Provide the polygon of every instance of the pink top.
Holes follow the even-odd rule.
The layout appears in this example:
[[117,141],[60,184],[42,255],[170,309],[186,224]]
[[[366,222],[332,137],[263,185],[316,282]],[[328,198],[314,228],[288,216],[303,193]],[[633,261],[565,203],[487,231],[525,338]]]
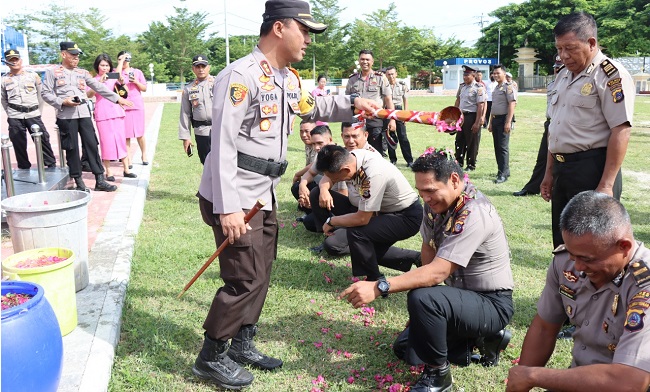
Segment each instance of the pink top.
[[[96,99],[95,110],[94,108],[95,121],[99,121],[117,118],[125,117],[125,112],[123,108],[118,104],[112,102],[105,98],[99,94],[95,94]],[[118,81],[115,79],[107,79],[103,84],[109,89],[113,91],[115,84]],[[94,78],[99,81],[99,74]]]
[[313,97],[320,96],[326,96],[330,95],[328,91],[329,90],[323,89],[318,88],[320,87],[316,87],[311,93]]
[[146,85],[146,80],[141,70],[134,68],[130,68],[122,71],[122,76],[125,82],[125,86],[127,87],[128,91],[128,96],[126,99],[133,102],[133,107],[126,107],[126,110],[144,110],[144,102],[140,91],[137,86],[133,83],[129,82],[129,73],[132,72],[136,80],[140,83]]

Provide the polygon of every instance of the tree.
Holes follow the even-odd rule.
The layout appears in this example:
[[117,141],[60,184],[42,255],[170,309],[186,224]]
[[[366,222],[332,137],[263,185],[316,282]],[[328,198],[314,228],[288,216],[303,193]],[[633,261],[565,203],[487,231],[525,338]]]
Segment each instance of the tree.
[[596,17],[598,26],[598,32],[599,42],[610,55],[616,57],[646,55],[650,55],[650,3],[646,0],[613,0],[605,3]]
[[183,84],[185,74],[191,72],[191,59],[197,54],[206,52],[207,46],[204,40],[205,32],[212,22],[205,22],[208,14],[199,12],[191,13],[185,8],[174,7],[176,15],[167,17],[167,25],[160,22],[151,23],[148,30],[141,35],[140,40],[144,45],[151,59],[158,63],[163,63],[172,76],[178,76],[179,81]]
[[379,69],[389,64],[396,64],[400,59],[398,48],[404,44],[399,42],[400,22],[397,18],[396,13],[396,7],[394,3],[390,3],[387,10],[379,9],[368,15],[364,15],[366,19],[362,20],[358,19],[353,22],[350,34],[349,47],[356,48],[356,51],[363,49],[369,49],[373,51],[373,55],[375,62],[375,68]]

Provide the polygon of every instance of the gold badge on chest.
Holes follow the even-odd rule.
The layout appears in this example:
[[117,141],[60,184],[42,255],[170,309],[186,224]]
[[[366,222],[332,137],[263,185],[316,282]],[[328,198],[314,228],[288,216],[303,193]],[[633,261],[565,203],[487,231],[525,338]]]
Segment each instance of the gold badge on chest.
[[591,91],[592,91],[593,85],[590,83],[586,83],[582,86],[581,91],[581,95],[585,96],[590,95]]

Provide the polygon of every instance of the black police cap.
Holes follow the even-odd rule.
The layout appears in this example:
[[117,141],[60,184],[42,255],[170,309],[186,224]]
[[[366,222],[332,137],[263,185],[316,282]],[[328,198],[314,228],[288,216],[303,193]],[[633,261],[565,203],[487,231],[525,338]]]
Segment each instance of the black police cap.
[[15,49],[10,49],[6,51],[5,50],[4,55],[5,59],[14,58],[20,58],[21,56],[19,52]]
[[268,0],[265,4],[265,12],[263,15],[263,20],[264,22],[288,18],[294,19],[310,29],[310,31],[317,34],[321,33],[327,29],[326,25],[315,21],[310,12],[310,8],[307,2],[299,0]]
[[209,63],[207,57],[207,56],[200,54],[193,57],[192,64],[193,66],[200,65],[208,65]]
[[71,54],[75,55],[84,53],[82,51],[75,42],[60,42],[60,50],[62,51],[66,51]]

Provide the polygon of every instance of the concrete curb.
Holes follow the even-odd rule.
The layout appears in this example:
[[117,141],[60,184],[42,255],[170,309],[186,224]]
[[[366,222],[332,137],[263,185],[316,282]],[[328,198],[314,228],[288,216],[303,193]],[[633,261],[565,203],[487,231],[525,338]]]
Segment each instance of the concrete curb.
[[[107,214],[102,227],[89,254],[89,269],[90,281],[88,286],[77,293],[78,326],[75,330],[63,338],[64,352],[64,363],[59,392],[94,392],[107,390],[111,374],[116,349],[120,335],[122,311],[129,279],[136,234],[142,221],[144,205],[152,166],[144,166],[136,162],[132,170],[138,175],[138,179],[125,179],[120,186]],[[148,162],[153,161],[164,104],[158,105],[145,133],[149,152]]]

